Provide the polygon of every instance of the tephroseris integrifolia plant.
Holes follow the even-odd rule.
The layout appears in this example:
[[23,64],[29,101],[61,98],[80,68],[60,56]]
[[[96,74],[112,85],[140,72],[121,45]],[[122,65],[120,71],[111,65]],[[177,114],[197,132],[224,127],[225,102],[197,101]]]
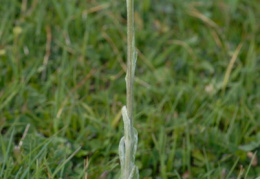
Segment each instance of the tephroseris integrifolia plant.
[[119,152],[121,168],[121,179],[139,179],[139,174],[138,169],[135,165],[135,155],[137,147],[138,137],[137,131],[133,126],[133,107],[134,79],[135,71],[137,56],[135,46],[134,18],[134,0],[126,0],[127,8],[127,68],[126,77],[127,99],[126,98],[127,104],[122,109],[122,113],[124,125],[124,135],[121,139],[119,146]]

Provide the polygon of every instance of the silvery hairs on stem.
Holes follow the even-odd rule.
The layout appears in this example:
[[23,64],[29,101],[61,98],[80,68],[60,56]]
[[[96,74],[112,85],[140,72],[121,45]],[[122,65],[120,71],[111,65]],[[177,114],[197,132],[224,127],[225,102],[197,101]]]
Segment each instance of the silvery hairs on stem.
[[[119,146],[119,154],[121,166],[121,179],[139,179],[139,173],[138,169],[135,165],[135,156],[137,148],[138,139],[138,135],[137,131],[133,126],[133,120],[131,123],[126,106],[123,106],[122,111],[123,120],[124,124],[124,136],[121,138]],[[137,58],[137,52],[136,54],[134,38],[133,36],[132,40],[133,58],[131,61],[132,69],[131,74],[130,76],[127,72],[126,79],[125,77],[127,89],[131,89],[129,85],[133,85],[135,69]],[[128,80],[132,81],[132,84],[130,81],[130,84]]]
[[[135,165],[134,163],[135,159],[135,155],[137,148],[138,139],[138,135],[137,130],[130,125],[130,120],[127,113],[127,109],[125,105],[122,109],[122,111],[124,126],[125,136],[122,137],[120,141],[119,148],[119,154],[121,166],[121,179],[138,179],[139,177],[139,173],[138,169]],[[129,156],[126,153],[126,147],[128,147],[132,149],[129,151],[132,151]],[[130,161],[129,171],[126,171],[128,167],[126,165],[128,164],[125,162],[129,162]]]
[[133,126],[133,92],[134,76],[137,58],[135,46],[134,18],[134,0],[126,0],[127,8],[127,48],[127,72],[125,80],[126,80],[127,96],[127,105],[122,108],[122,112],[124,127],[124,136],[121,138],[119,146],[119,153],[121,168],[121,179],[139,179],[139,173],[138,169],[135,165],[135,154],[137,149],[138,135],[136,130]]

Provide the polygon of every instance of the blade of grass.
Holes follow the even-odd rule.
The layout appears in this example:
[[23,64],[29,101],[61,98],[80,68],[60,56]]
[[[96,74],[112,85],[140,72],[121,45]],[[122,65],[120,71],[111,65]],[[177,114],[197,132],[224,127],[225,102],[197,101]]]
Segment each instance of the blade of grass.
[[75,154],[79,152],[78,151],[82,148],[80,147],[74,151],[63,163],[59,165],[53,173],[52,176],[52,178],[55,178],[55,175],[62,169],[63,169],[67,162],[68,163],[74,155],[77,155]]
[[233,165],[231,169],[226,177],[226,179],[229,179],[237,164],[239,160],[239,158],[237,158],[237,159]]
[[0,178],[4,175],[4,171],[8,157],[9,157],[9,154],[11,150],[11,147],[13,140],[14,133],[15,129],[12,129],[11,135],[9,141],[8,145],[7,150],[4,155],[4,159],[3,164],[1,169]]
[[255,159],[257,152],[255,152],[251,160],[249,165],[245,174],[245,178],[247,178],[249,172],[253,162]]
[[239,53],[241,49],[243,44],[241,43],[240,43],[232,56],[232,57],[226,71],[223,82],[222,87],[222,92],[224,93],[228,82],[230,77],[231,71],[237,58]]

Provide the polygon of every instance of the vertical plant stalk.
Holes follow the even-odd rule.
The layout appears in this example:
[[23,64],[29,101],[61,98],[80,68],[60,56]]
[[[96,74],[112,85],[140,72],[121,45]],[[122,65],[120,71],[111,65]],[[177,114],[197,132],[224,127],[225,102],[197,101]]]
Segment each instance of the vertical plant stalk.
[[136,64],[137,56],[135,48],[135,43],[134,20],[134,0],[126,0],[127,8],[127,67],[126,78],[127,97],[126,102],[127,100],[127,105],[122,108],[122,113],[124,125],[124,136],[121,138],[119,146],[119,152],[121,168],[121,179],[139,179],[139,173],[138,169],[135,165],[135,155],[137,148],[138,139],[138,135],[136,130],[133,126],[133,107],[134,81],[134,77]]

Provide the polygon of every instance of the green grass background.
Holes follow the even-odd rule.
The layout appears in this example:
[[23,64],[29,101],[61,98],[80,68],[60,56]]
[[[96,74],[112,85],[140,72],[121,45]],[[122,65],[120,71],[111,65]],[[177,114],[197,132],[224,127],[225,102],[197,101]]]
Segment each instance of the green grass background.
[[[139,133],[139,140],[136,161],[140,171],[141,178],[150,179],[184,178],[207,179],[255,178],[260,176],[260,152],[260,34],[260,2],[255,0],[143,0],[135,2],[136,45],[138,49],[138,57],[135,86],[135,113],[134,124]],[[21,179],[26,178],[116,178],[120,169],[118,153],[119,140],[123,135],[123,126],[120,110],[125,103],[126,31],[126,13],[125,0],[0,0],[0,157],[0,178],[8,179],[13,178]],[[24,129],[30,124],[27,136]],[[22,144],[17,150],[20,140]]]

